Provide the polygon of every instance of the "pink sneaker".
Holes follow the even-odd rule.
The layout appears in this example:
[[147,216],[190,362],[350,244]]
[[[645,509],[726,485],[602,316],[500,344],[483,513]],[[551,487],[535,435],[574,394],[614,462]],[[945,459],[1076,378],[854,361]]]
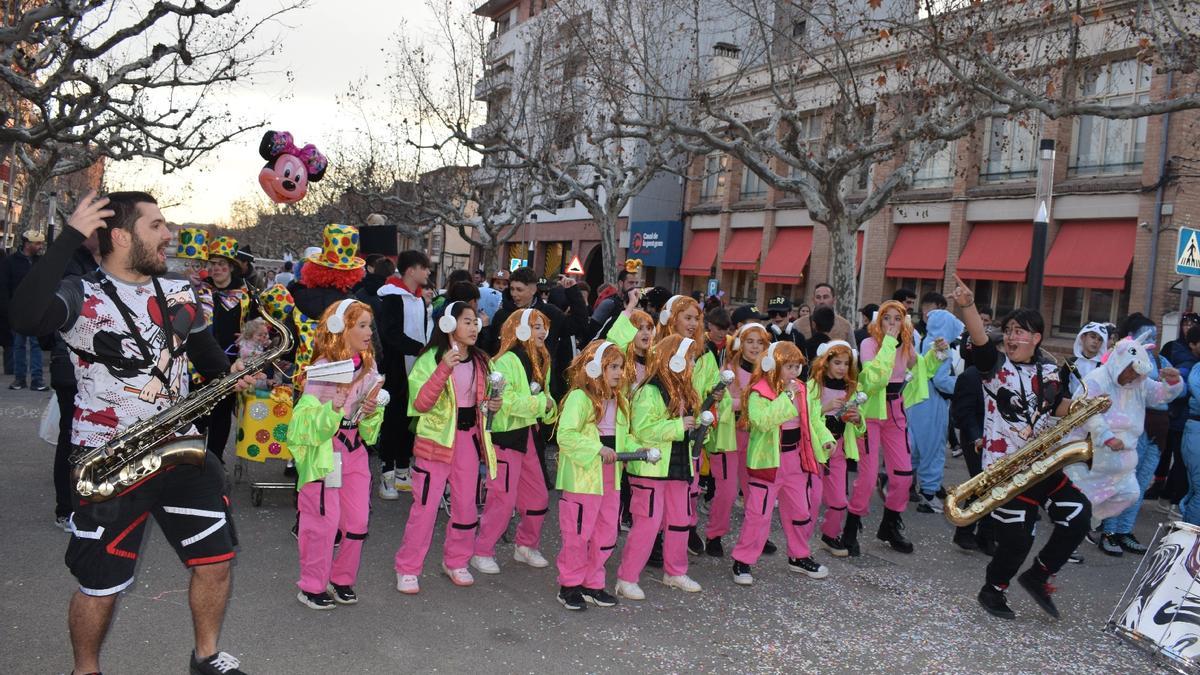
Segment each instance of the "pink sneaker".
[[397,572],[397,590],[402,593],[409,594],[415,594],[419,593],[419,584],[418,577],[414,575],[403,575]]
[[450,569],[444,563],[442,566],[443,571],[456,586],[465,587],[470,586],[474,584],[474,580],[467,568]]

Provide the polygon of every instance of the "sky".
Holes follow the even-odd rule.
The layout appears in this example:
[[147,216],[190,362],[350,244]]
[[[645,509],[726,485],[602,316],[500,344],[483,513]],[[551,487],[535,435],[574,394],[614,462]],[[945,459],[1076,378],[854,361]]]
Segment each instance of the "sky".
[[[423,0],[310,0],[310,7],[288,14],[266,32],[267,37],[281,36],[281,51],[264,64],[265,74],[258,77],[252,86],[226,92],[223,96],[246,121],[267,120],[269,129],[291,131],[298,145],[312,143],[323,150],[356,122],[339,113],[336,99],[352,82],[379,72],[404,22],[413,30],[429,24],[432,18]],[[204,161],[166,176],[154,162],[134,161],[108,164],[105,178],[110,187],[151,190],[172,206],[164,212],[170,220],[180,223],[211,223],[227,221],[231,205],[236,199],[262,194],[256,178],[264,163],[257,152],[264,128],[244,134],[209,154]],[[278,6],[278,0],[242,0],[246,7],[256,13]]]

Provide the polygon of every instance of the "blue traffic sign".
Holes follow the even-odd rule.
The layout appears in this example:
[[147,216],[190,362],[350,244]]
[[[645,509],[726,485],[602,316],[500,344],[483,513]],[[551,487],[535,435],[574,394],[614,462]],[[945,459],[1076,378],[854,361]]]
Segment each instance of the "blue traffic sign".
[[1200,229],[1180,227],[1176,256],[1176,273],[1191,276],[1200,276]]

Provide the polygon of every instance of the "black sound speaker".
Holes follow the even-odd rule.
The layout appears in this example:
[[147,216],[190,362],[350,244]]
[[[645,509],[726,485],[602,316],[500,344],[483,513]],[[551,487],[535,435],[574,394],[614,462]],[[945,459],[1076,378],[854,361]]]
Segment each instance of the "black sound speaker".
[[377,226],[368,226],[360,228],[360,255],[364,256],[368,254],[378,254],[395,258],[398,252],[397,225],[379,225]]

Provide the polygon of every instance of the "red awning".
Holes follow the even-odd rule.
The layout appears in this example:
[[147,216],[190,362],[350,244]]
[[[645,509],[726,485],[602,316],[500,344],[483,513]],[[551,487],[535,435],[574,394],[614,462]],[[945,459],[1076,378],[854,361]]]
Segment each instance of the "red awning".
[[885,266],[886,276],[894,278],[943,279],[946,260],[948,232],[948,224],[918,224],[901,226]]
[[710,275],[717,251],[719,234],[719,230],[702,230],[693,232],[692,237],[683,255],[680,268],[681,275],[706,277]]
[[728,243],[723,253],[720,268],[724,270],[755,270],[761,255],[761,243],[763,230],[759,228],[732,230]]
[[1007,282],[1022,282],[1026,279],[1032,241],[1032,222],[1017,222],[1013,223],[979,223],[973,226],[964,249],[958,261],[956,272],[962,279],[989,280]]
[[779,229],[760,270],[759,281],[767,283],[792,284],[800,283],[811,252],[813,233],[813,227],[789,227]]
[[1045,282],[1046,286],[1122,290],[1126,285],[1125,278],[1132,261],[1136,237],[1136,221],[1131,219],[1120,220],[1072,221],[1063,222],[1049,252],[1045,267]]

